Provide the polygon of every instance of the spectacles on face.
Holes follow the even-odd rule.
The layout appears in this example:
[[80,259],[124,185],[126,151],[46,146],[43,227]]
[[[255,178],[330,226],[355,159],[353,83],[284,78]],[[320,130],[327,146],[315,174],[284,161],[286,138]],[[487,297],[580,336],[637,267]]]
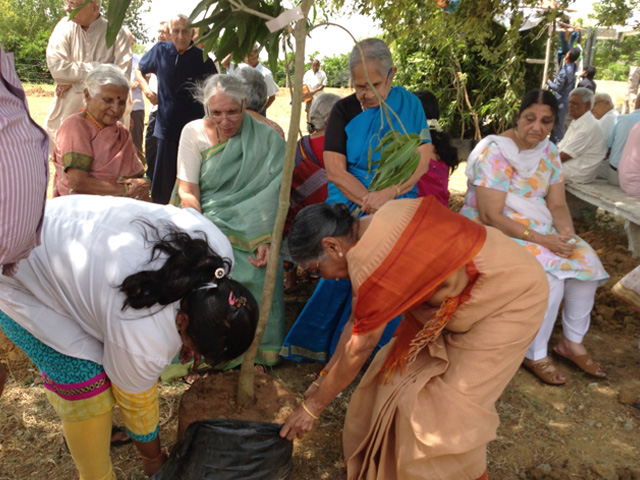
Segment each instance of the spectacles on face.
[[313,261],[309,262],[306,266],[301,266],[310,276],[315,277],[321,277],[321,273],[319,265],[319,259],[314,262]]
[[[360,96],[372,91],[371,87],[368,83],[364,85],[355,85],[354,87],[356,94]],[[372,84],[374,89],[378,91],[388,82],[393,69],[390,69],[385,77],[384,81],[374,83]]]
[[213,110],[209,112],[209,116],[215,121],[221,121],[227,119],[233,121],[237,120],[244,113],[242,108],[238,110],[235,109],[224,112],[223,111]]
[[[70,11],[78,9],[84,6],[86,2],[82,1],[71,2],[69,1],[65,1],[65,9]],[[91,2],[87,2],[87,6],[89,3]]]

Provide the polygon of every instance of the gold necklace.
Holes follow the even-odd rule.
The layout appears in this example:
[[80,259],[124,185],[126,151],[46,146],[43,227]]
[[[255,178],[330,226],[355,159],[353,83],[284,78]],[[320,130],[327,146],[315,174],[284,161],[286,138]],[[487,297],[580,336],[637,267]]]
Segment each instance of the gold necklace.
[[86,115],[89,120],[100,130],[104,129],[103,128],[92,116],[84,107],[82,110]]

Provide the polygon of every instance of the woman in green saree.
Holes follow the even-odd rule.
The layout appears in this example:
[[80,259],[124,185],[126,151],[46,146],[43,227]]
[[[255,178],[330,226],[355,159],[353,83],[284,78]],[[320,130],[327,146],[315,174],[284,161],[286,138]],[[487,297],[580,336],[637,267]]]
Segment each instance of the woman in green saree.
[[[232,245],[236,262],[233,274],[234,279],[245,285],[260,303],[272,231],[276,215],[286,143],[272,128],[253,119],[246,111],[246,102],[241,79],[234,75],[213,75],[206,80],[202,88],[202,100],[207,114],[204,119],[192,121],[182,130],[178,155],[178,192],[182,208],[193,208],[201,212],[226,234]],[[275,365],[284,336],[284,312],[282,266],[280,262],[270,315],[255,363],[266,365]]]

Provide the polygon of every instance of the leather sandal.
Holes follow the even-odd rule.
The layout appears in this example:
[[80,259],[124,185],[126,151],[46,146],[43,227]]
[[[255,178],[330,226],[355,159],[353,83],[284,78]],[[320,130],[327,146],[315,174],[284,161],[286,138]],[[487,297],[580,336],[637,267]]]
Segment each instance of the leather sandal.
[[565,360],[573,364],[579,368],[586,373],[593,376],[597,378],[604,378],[607,376],[603,371],[602,374],[598,374],[598,369],[602,370],[600,364],[592,359],[589,354],[577,355],[567,355],[563,354],[558,351],[557,346],[553,350],[556,355]]
[[556,369],[550,371],[547,369],[554,364],[550,360],[534,363],[526,357],[523,361],[522,365],[544,383],[556,386],[565,384],[567,380],[560,380],[556,377],[560,372]]

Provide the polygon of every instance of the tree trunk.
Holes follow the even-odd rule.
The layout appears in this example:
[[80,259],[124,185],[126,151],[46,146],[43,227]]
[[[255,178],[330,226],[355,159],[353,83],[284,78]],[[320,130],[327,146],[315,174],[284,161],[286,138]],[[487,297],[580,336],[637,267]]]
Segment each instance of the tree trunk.
[[296,46],[294,69],[295,74],[290,122],[286,150],[277,214],[271,240],[271,247],[267,265],[260,310],[260,316],[255,336],[252,344],[244,355],[238,385],[237,401],[241,405],[250,404],[254,399],[254,362],[268,319],[271,307],[276,279],[278,261],[284,226],[290,203],[290,192],[301,113],[302,83],[304,64],[305,44],[307,32],[307,17],[314,0],[302,0],[300,7],[304,17],[297,21],[293,30]]

